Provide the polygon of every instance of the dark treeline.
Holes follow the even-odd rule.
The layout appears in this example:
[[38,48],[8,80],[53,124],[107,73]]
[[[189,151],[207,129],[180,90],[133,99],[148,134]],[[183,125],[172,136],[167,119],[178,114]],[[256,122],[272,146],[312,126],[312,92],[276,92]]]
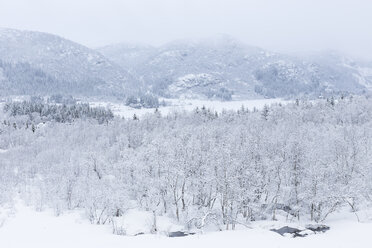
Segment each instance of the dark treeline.
[[[54,121],[62,123],[71,122],[77,119],[95,119],[101,124],[110,120],[114,117],[112,112],[108,109],[102,108],[93,108],[89,106],[90,105],[85,103],[77,104],[46,104],[41,101],[37,101],[34,99],[33,101],[13,102],[5,103],[3,110],[7,113],[12,117],[23,116],[27,116],[27,122],[34,124],[40,122]],[[16,120],[18,118],[12,118]],[[55,98],[50,98],[53,100]]]

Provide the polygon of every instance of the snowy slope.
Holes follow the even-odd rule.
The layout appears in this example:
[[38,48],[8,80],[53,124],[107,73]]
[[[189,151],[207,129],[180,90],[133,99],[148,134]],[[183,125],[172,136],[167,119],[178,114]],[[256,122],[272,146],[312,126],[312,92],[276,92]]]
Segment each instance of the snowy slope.
[[358,223],[350,213],[342,216],[342,220],[336,217],[328,223],[331,228],[331,230],[323,234],[317,234],[302,238],[297,238],[283,237],[276,233],[268,230],[274,225],[270,222],[260,222],[254,225],[252,229],[246,229],[231,231],[215,232],[184,237],[176,238],[169,238],[161,234],[157,235],[124,236],[112,235],[110,225],[100,226],[90,224],[80,216],[78,212],[74,212],[62,215],[58,217],[54,216],[52,212],[47,211],[43,212],[37,212],[28,207],[22,205],[17,207],[16,211],[11,215],[0,229],[0,247],[13,248],[33,248],[66,247],[75,248],[88,247],[92,248],[107,247],[113,248],[120,247],[160,247],[164,248],[183,247],[213,247],[217,248],[234,247],[282,247],[289,248],[294,247],[311,248],[315,247],[340,248],[348,248],[352,247],[367,248],[371,245],[372,222],[366,222]]
[[[59,84],[59,91],[65,90],[71,92],[102,94],[122,94],[132,88],[135,83],[134,78],[123,69],[111,62],[96,51],[83,46],[55,35],[44,33],[0,28],[0,60],[7,65],[4,67],[10,67],[10,64],[24,71],[31,71],[31,75],[38,74],[34,71],[40,71],[46,82],[44,87],[49,87],[52,91],[55,86]],[[16,85],[22,93],[23,87],[27,87],[27,80],[24,80],[23,85],[18,80]],[[12,75],[16,74],[19,78],[20,70],[12,68],[8,70],[8,74]],[[48,81],[52,81],[53,85],[48,85]],[[8,81],[13,82],[8,75]],[[0,74],[0,79],[5,76]]]

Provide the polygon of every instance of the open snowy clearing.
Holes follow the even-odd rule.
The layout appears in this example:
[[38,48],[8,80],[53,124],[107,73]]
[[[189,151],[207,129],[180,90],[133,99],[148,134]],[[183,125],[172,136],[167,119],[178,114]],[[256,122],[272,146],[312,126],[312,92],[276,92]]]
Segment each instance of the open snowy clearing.
[[[215,101],[207,100],[185,99],[164,99],[168,106],[163,106],[158,108],[161,113],[165,115],[172,112],[177,111],[191,111],[195,109],[204,107],[213,111],[220,113],[224,110],[230,110],[237,111],[243,107],[252,110],[255,108],[260,109],[264,107],[264,105],[269,105],[275,103],[286,103],[287,101],[277,98],[272,99],[241,100],[233,101]],[[155,108],[144,108],[140,109],[132,108],[123,104],[107,102],[90,102],[89,104],[93,107],[107,107],[111,109],[115,115],[118,115],[122,117],[129,118],[133,117],[134,114],[138,116],[143,116],[144,114],[151,113],[155,113]]]
[[[284,237],[268,230],[279,225],[285,225],[289,223],[262,221],[254,223],[251,229],[207,233],[184,237],[172,238],[160,235],[120,236],[112,234],[110,225],[100,226],[91,224],[77,212],[67,213],[57,217],[50,211],[38,212],[29,207],[18,205],[15,211],[8,212],[8,216],[0,229],[0,247],[13,248],[35,247],[39,248],[62,247],[78,248],[85,247],[95,248],[108,247],[112,248],[121,247],[160,247],[164,248],[177,247],[279,247],[310,247],[325,247],[330,248],[335,247],[370,247],[371,241],[372,224],[367,217],[365,222],[358,223],[352,213],[332,215],[327,223],[331,228],[328,232],[324,233],[311,235],[303,238],[296,238]],[[359,213],[360,217],[366,216],[366,213]]]

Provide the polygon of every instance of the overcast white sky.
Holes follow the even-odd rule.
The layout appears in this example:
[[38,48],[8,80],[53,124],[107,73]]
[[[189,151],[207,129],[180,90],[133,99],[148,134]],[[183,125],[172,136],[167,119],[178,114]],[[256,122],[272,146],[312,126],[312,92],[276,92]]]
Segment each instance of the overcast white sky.
[[54,33],[91,47],[95,47],[118,42],[138,42],[158,45],[175,39],[205,37],[222,33],[231,35],[246,43],[278,51],[293,51],[331,49],[340,50],[354,55],[372,58],[372,0],[0,0],[0,26],[4,27],[42,31]]

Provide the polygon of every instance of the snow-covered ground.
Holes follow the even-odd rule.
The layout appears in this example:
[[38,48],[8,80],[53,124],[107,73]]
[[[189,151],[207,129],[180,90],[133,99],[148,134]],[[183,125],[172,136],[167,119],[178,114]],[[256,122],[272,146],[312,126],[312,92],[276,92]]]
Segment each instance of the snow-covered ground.
[[[11,211],[0,229],[0,247],[9,248],[60,248],[81,248],[86,247],[93,248],[146,247],[177,248],[188,247],[224,247],[283,247],[288,248],[295,247],[308,248],[321,247],[334,248],[351,247],[366,248],[371,247],[372,222],[365,217],[363,222],[357,222],[354,213],[338,214],[332,215],[327,223],[331,228],[327,233],[316,234],[301,238],[284,237],[268,229],[285,223],[262,221],[254,223],[250,229],[231,231],[213,232],[184,237],[170,238],[160,234],[154,235],[150,234],[135,236],[121,236],[112,234],[110,225],[100,226],[91,224],[77,212],[66,213],[56,218],[52,211],[37,212],[32,209],[21,204],[17,204],[16,210]],[[362,219],[365,213],[358,213]],[[5,213],[3,208],[0,213]],[[139,216],[133,212],[133,216]]]
[[[243,106],[248,109],[252,110],[254,107],[258,109],[262,108],[265,104],[269,105],[273,103],[285,103],[286,101],[279,99],[262,99],[250,100],[228,101],[216,101],[206,100],[184,99],[165,99],[169,106],[160,107],[159,110],[162,114],[167,114],[174,111],[191,111],[198,107],[199,108],[205,107],[219,113],[224,110],[239,110]],[[132,108],[123,104],[114,103],[106,102],[90,102],[90,105],[94,107],[100,106],[104,107],[108,107],[112,110],[114,114],[127,118],[131,118],[135,113],[138,117],[148,113],[154,113],[155,108],[147,108],[138,109]]]

